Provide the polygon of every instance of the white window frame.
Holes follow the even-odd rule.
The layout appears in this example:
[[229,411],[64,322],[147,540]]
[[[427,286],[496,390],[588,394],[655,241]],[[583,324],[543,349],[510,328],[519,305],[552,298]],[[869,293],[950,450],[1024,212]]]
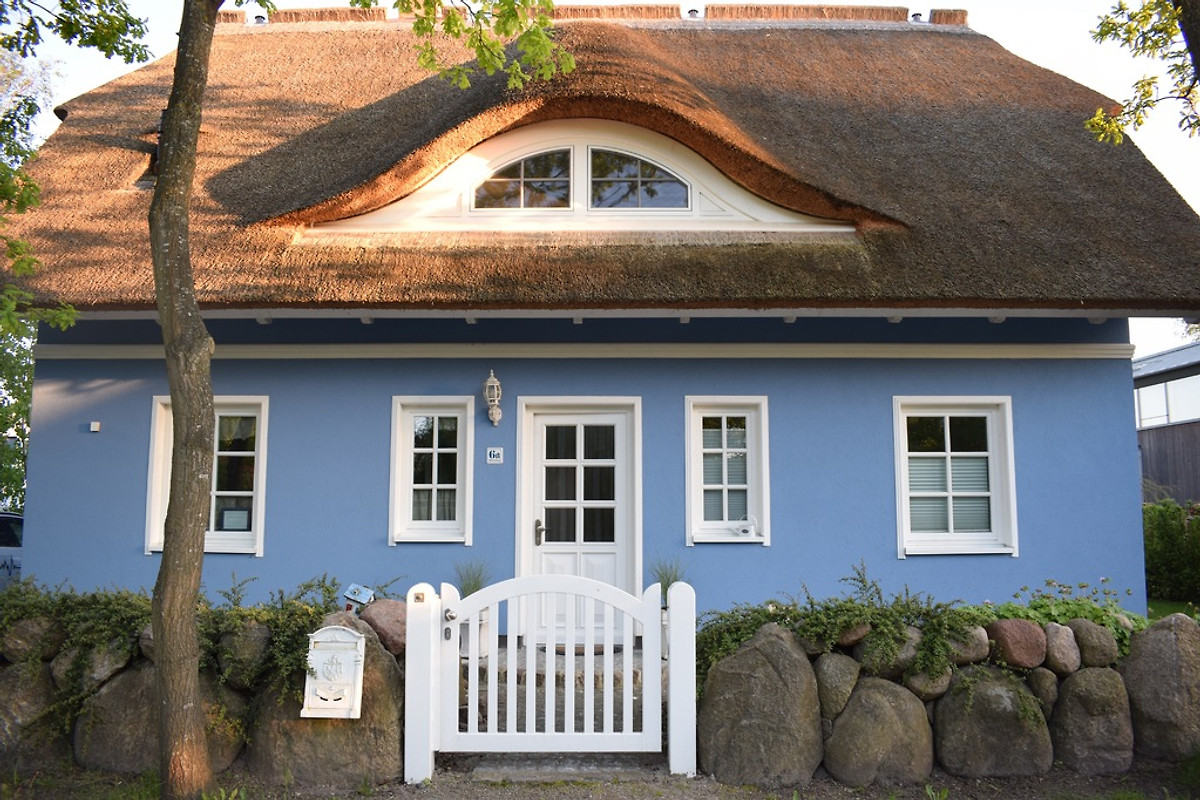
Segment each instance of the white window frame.
[[[853,223],[820,218],[785,209],[741,187],[698,154],[661,134],[630,124],[598,119],[569,119],[536,123],[492,137],[475,146],[410,194],[378,209],[338,220],[317,223],[304,231],[300,238],[308,243],[348,235],[441,231],[480,231],[489,235],[517,233],[543,233],[548,230],[596,232],[601,231],[745,231],[760,235],[767,231],[854,235]],[[646,160],[670,172],[688,187],[688,208],[592,208],[590,204],[590,151],[595,148],[615,151]],[[499,169],[530,156],[559,149],[571,150],[571,205],[563,208],[474,208],[475,188]]]
[[[389,520],[389,546],[405,542],[456,542],[468,546],[472,544],[475,402],[473,396],[393,396]],[[456,519],[452,521],[412,520],[413,438],[413,417],[430,416],[456,416],[459,420],[458,456],[457,465]]]
[[[1012,399],[1008,396],[895,396],[893,402],[898,552],[900,560],[913,555],[980,554],[1005,554],[1018,557],[1018,543],[1012,413]],[[941,415],[983,416],[987,419],[991,531],[976,533],[915,532],[911,530],[907,420],[910,416],[937,416]]]
[[[214,410],[217,415],[239,415],[256,417],[254,490],[251,530],[243,532],[206,530],[204,549],[206,553],[225,553],[250,554],[259,557],[264,555],[265,525],[268,415],[269,402],[267,396],[230,396],[214,396]],[[146,518],[145,553],[162,552],[164,525],[168,506],[173,438],[170,396],[154,396],[152,413]],[[214,464],[213,477],[215,482],[216,469]]]
[[[766,396],[686,396],[686,525],[688,546],[703,543],[734,543],[770,545],[770,515],[768,401]],[[747,417],[747,524],[741,525],[726,521],[705,521],[704,513],[702,418],[706,416],[732,416]]]

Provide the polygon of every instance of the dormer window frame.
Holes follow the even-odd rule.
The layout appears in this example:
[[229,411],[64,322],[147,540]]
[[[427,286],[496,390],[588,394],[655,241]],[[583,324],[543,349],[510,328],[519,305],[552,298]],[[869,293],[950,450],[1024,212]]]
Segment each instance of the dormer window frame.
[[[592,118],[574,118],[535,123],[485,139],[452,162],[410,194],[380,208],[353,217],[314,224],[301,235],[304,240],[315,243],[335,237],[398,233],[485,232],[490,235],[539,234],[549,231],[627,232],[634,233],[744,231],[758,235],[780,232],[844,236],[857,234],[854,223],[811,216],[779,206],[739,186],[692,149],[655,131],[626,123]],[[636,158],[667,171],[688,188],[687,208],[591,208],[591,154],[597,150],[608,150]],[[475,189],[497,172],[521,160],[565,148],[571,156],[571,204],[562,208],[475,208]]]
[[[525,215],[533,214],[598,216],[647,215],[690,216],[694,209],[692,183],[669,166],[630,147],[624,147],[607,142],[597,143],[584,140],[564,146],[557,144],[521,154],[510,160],[500,164],[484,179],[464,189],[463,203],[475,217],[496,215],[502,217],[518,214]],[[608,152],[636,159],[639,164],[648,164],[666,173],[683,186],[686,193],[686,203],[682,206],[648,206],[606,207],[593,205],[592,189],[597,178],[593,175],[594,155],[598,152]],[[477,201],[479,196],[478,189],[489,181],[504,180],[494,177],[501,172],[540,156],[546,156],[563,151],[568,152],[569,164],[567,178],[569,186],[567,206],[557,206],[478,206]],[[518,180],[523,187],[527,181],[542,180],[558,180],[549,178],[525,178],[523,173]],[[645,179],[638,177],[639,184]]]

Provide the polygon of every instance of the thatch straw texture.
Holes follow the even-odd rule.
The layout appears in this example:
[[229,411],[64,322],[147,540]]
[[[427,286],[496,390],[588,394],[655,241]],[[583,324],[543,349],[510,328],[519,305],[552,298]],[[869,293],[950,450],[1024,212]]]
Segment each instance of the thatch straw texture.
[[[561,23],[558,34],[580,62],[578,72],[517,94],[504,91],[498,75],[461,92],[415,67],[412,35],[395,21],[281,23],[221,26],[215,40],[193,208],[192,244],[199,298],[208,307],[515,308],[969,308],[1048,309],[1078,313],[1106,309],[1200,310],[1200,221],[1135,147],[1096,144],[1081,123],[1108,99],[1020,59],[966,28],[881,21],[644,21]],[[858,224],[857,240],[830,241],[791,236],[649,235],[409,235],[339,239],[317,246],[296,241],[302,225],[371,210],[410,192],[472,146],[498,133],[537,121],[575,117],[617,119],[651,128],[692,148],[743,186],[782,206]],[[43,299],[63,299],[83,309],[150,308],[154,302],[145,219],[151,192],[140,187],[170,85],[170,56],[65,104],[69,115],[31,169],[43,187],[44,206],[12,225],[32,241],[46,266],[28,285]]]

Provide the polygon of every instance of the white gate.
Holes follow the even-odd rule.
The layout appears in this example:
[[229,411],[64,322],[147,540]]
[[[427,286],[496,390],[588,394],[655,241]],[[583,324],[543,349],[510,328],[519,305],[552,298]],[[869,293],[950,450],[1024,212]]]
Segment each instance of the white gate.
[[[442,584],[440,597],[428,583],[415,585],[407,594],[405,737],[405,780],[416,784],[432,777],[435,752],[659,752],[662,747],[662,676],[664,627],[669,642],[667,663],[669,766],[672,774],[695,774],[695,594],[690,584],[676,583],[670,587],[664,625],[660,584],[649,586],[639,598],[604,582],[574,576],[542,575],[510,579],[461,599],[455,586]],[[641,636],[640,666],[633,644]],[[566,624],[544,624],[545,620],[563,620]]]

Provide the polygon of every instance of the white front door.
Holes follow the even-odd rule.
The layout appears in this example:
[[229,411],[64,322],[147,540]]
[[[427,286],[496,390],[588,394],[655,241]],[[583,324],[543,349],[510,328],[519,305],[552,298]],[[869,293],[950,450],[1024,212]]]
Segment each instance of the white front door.
[[[637,593],[638,552],[635,441],[636,405],[609,406],[595,402],[575,407],[553,404],[526,405],[522,420],[522,509],[519,515],[518,546],[521,574],[549,574],[582,576],[609,583],[629,593]],[[567,612],[561,607],[554,612],[557,641],[561,641]],[[582,613],[576,615],[578,636],[582,636]],[[539,618],[540,629],[551,621]]]

